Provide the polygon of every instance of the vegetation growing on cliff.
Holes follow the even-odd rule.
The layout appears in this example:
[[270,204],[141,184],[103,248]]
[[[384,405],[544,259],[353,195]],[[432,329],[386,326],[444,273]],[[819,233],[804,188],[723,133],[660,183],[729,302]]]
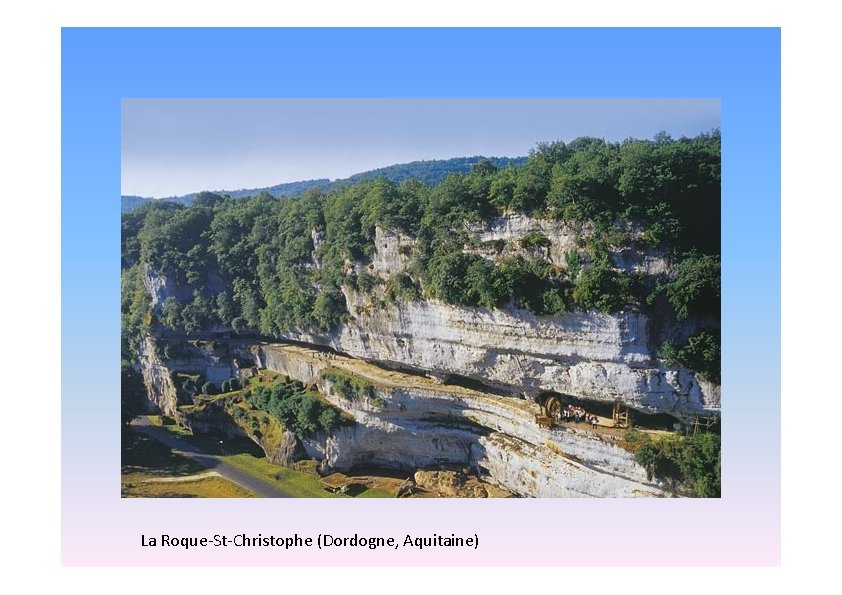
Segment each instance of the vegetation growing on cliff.
[[705,432],[686,437],[674,435],[654,440],[639,431],[631,430],[626,433],[625,440],[635,455],[635,460],[646,469],[649,479],[657,477],[689,491],[697,497],[721,497],[721,458],[720,435],[710,432]]
[[382,407],[385,403],[382,397],[375,392],[373,385],[363,378],[349,372],[335,368],[329,368],[321,371],[321,377],[329,382],[337,393],[348,399],[359,402],[367,401],[376,407]]
[[719,384],[721,379],[721,353],[719,332],[715,330],[703,330],[691,336],[683,346],[677,348],[671,341],[666,341],[660,346],[659,357],[668,365],[679,364],[698,373],[702,378]]
[[302,437],[309,436],[320,430],[330,432],[342,422],[339,412],[321,399],[317,392],[307,389],[300,381],[287,379],[279,382],[272,387],[259,386],[252,390],[247,390],[244,394],[245,401],[253,408],[268,412],[289,429]]
[[[130,353],[150,315],[142,296],[141,267],[148,265],[184,290],[164,300],[156,320],[165,327],[193,334],[217,324],[239,331],[254,330],[271,337],[297,330],[329,332],[350,314],[342,286],[378,296],[375,302],[435,298],[449,303],[484,308],[520,307],[539,315],[554,315],[576,309],[615,312],[629,306],[645,308],[663,304],[677,320],[701,317],[716,323],[719,303],[720,139],[718,132],[693,138],[638,140],[610,143],[592,137],[538,145],[525,162],[503,168],[483,159],[465,173],[452,173],[433,186],[411,178],[398,183],[382,178],[359,181],[325,192],[313,188],[298,198],[276,198],[268,194],[238,199],[200,192],[189,207],[157,202],[123,215],[123,340]],[[547,260],[551,239],[536,231],[519,240],[520,254],[503,253],[500,245],[489,258],[476,252],[466,225],[517,211],[539,218],[562,220],[582,233],[582,251],[569,251],[560,267]],[[408,267],[385,280],[363,270],[374,253],[375,226],[399,231],[416,239]],[[676,263],[675,274],[658,278],[628,273],[614,264],[615,253],[624,249],[640,250],[648,246],[668,252]]]
[[138,349],[145,333],[152,319],[151,306],[151,300],[142,280],[142,274],[139,264],[121,271],[121,359],[132,363],[136,363]]

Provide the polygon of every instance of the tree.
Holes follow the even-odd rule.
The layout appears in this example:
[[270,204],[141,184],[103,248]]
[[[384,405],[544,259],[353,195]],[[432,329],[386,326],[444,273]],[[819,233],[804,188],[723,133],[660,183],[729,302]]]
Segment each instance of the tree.
[[226,291],[222,291],[216,296],[215,303],[215,313],[220,322],[226,325],[230,325],[235,317],[237,317],[237,309],[235,304],[229,293]]
[[173,330],[181,329],[182,323],[182,306],[178,299],[173,296],[169,296],[163,300],[161,308],[161,315],[160,320],[163,325]]
[[721,285],[721,274],[720,257],[716,255],[703,255],[693,252],[685,255],[681,262],[676,266],[676,279],[667,285],[663,289],[679,320],[684,320],[692,314],[712,316],[719,318]]
[[469,266],[477,258],[464,254],[458,249],[453,251],[440,250],[430,259],[427,269],[427,281],[426,285],[429,289],[431,296],[453,304],[463,304],[468,302],[469,298],[467,292],[468,288],[467,275]]
[[124,360],[121,363],[121,418],[124,424],[127,424],[145,410],[145,406],[147,399],[147,392],[141,376],[128,361]]
[[315,298],[312,315],[315,323],[318,328],[323,331],[328,331],[335,327],[340,321],[341,316],[347,311],[345,299],[344,295],[336,289],[332,289],[321,293]]
[[621,309],[626,302],[627,296],[627,282],[612,266],[607,257],[598,260],[584,270],[577,281],[572,294],[573,299],[578,307],[585,310],[595,308],[607,313],[615,312]]

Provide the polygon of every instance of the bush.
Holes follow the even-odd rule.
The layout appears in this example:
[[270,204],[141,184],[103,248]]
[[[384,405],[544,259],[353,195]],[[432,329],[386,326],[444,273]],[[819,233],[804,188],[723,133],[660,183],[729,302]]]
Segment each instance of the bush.
[[547,236],[541,232],[537,231],[530,231],[519,241],[522,248],[529,250],[537,248],[547,248],[551,246],[551,242]]
[[718,318],[720,314],[721,274],[721,265],[719,256],[691,254],[686,255],[676,268],[676,276],[675,280],[657,290],[665,293],[676,314],[677,320],[683,320],[692,315],[712,316]]
[[372,385],[365,380],[349,373],[335,369],[322,370],[321,377],[331,383],[334,389],[342,396],[351,400],[360,401],[366,398],[370,398],[374,396],[374,389]]
[[319,413],[318,420],[319,424],[324,431],[329,432],[333,430],[339,423],[340,417],[336,410],[331,407],[326,407]]
[[464,304],[469,303],[467,279],[469,266],[479,257],[463,254],[460,247],[456,247],[453,251],[446,251],[442,250],[433,255],[428,264],[425,288],[429,288],[430,296],[452,304]]
[[688,339],[687,344],[680,350],[681,364],[695,371],[704,379],[719,383],[721,379],[721,357],[720,338],[718,332],[701,331]]
[[669,367],[678,364],[696,372],[703,379],[717,383],[721,383],[721,352],[719,332],[714,330],[704,330],[690,337],[685,345],[679,348],[674,345],[669,341],[662,343],[658,355]]
[[408,274],[404,273],[397,273],[389,278],[386,284],[386,289],[385,294],[387,299],[391,300],[400,299],[407,301],[412,301],[418,298],[420,293],[418,288]]
[[572,250],[565,253],[565,260],[567,267],[567,274],[571,280],[575,281],[581,270],[581,260],[578,251]]
[[576,306],[584,310],[593,309],[598,309],[606,313],[613,313],[622,309],[627,300],[628,288],[628,278],[614,270],[608,258],[598,260],[584,271],[578,280],[572,294]]
[[296,380],[291,380],[287,377],[286,381],[279,382],[270,388],[265,386],[260,386],[251,391],[246,391],[245,399],[253,409],[265,411],[280,422],[285,427],[302,437],[308,436],[319,430],[330,431],[341,423],[341,416],[333,407],[323,401],[317,393],[306,390],[303,384]]
[[323,331],[328,331],[335,327],[340,321],[342,315],[347,312],[345,299],[343,294],[337,290],[323,291],[315,298],[312,315],[314,321],[319,329]]
[[667,366],[673,366],[680,362],[680,349],[675,346],[671,341],[667,340],[662,343],[658,352],[658,356]]
[[627,440],[636,448],[634,456],[636,461],[645,468],[649,479],[657,477],[679,483],[689,490],[697,497],[719,497],[721,492],[721,443],[719,435],[712,433],[703,433],[684,438],[676,436],[669,437],[654,441],[648,438],[629,440],[627,432]]
[[370,293],[378,281],[377,277],[370,274],[366,271],[362,271],[357,277],[357,289],[362,292],[366,293]]

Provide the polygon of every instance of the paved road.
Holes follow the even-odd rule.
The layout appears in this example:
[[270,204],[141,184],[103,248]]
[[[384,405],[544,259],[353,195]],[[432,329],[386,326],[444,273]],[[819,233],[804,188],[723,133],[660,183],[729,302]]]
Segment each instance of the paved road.
[[171,448],[178,454],[197,462],[205,467],[213,470],[229,480],[251,491],[260,497],[273,498],[288,498],[292,496],[238,469],[214,456],[175,436],[164,428],[153,425],[145,415],[132,420],[131,424],[135,431],[142,433],[162,443]]

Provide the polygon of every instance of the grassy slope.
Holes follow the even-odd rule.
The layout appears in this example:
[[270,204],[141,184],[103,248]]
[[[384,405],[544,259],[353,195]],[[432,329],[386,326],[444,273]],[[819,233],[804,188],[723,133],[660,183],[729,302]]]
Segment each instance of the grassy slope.
[[[242,471],[268,484],[278,488],[296,497],[314,498],[349,497],[343,494],[332,495],[321,487],[320,478],[314,471],[302,471],[269,463],[265,458],[253,452],[245,452],[233,441],[220,444],[218,440],[198,435],[194,435],[187,430],[174,425],[166,425],[166,429],[174,434]],[[392,494],[382,490],[368,489],[355,496],[368,498],[375,497],[391,498]],[[152,416],[153,423],[159,424],[159,418]]]
[[[125,497],[202,497],[219,498],[254,497],[251,493],[240,486],[221,477],[207,477],[196,480],[190,479],[191,475],[208,472],[203,466],[175,453],[168,447],[148,437],[127,429],[122,434],[121,495]],[[158,482],[154,480],[174,477],[186,477],[185,481],[173,482]]]

